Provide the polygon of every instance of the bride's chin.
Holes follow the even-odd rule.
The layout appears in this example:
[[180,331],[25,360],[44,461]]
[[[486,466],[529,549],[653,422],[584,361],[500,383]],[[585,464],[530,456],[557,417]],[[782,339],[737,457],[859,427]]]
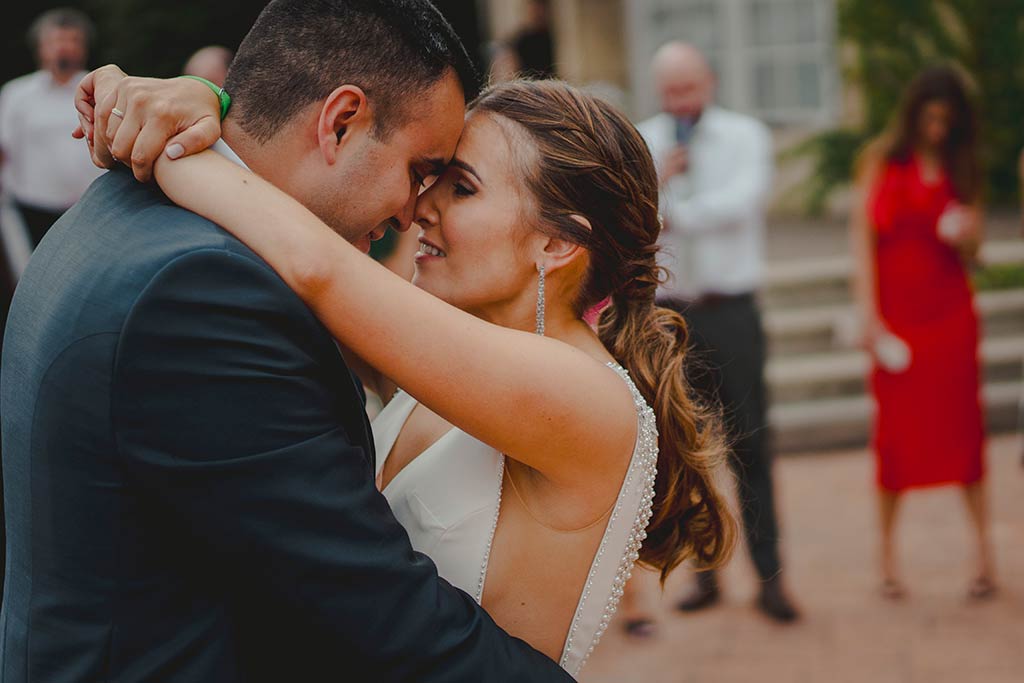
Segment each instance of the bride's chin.
[[414,271],[411,283],[417,287],[425,291],[430,292],[429,283],[429,278],[424,277],[419,265],[416,265]]
[[417,266],[411,281],[413,285],[426,292],[444,301],[443,290],[439,285],[441,284],[436,276],[430,276],[423,274],[421,270]]

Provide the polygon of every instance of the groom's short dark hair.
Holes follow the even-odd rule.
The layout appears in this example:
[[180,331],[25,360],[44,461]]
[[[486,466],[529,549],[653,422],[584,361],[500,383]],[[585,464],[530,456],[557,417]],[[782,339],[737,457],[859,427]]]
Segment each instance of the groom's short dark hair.
[[274,0],[268,4],[242,42],[230,68],[225,87],[235,100],[237,121],[246,133],[264,143],[305,106],[325,98],[341,84],[357,85],[365,91],[375,113],[374,135],[383,139],[416,107],[416,99],[451,70],[460,80],[467,102],[478,94],[480,86],[478,74],[453,28],[428,0]]

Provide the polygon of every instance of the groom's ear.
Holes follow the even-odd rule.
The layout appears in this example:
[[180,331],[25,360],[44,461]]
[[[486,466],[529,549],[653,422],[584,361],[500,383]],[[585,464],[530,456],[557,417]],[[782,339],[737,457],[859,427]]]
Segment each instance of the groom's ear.
[[342,85],[329,94],[322,106],[317,126],[317,142],[325,161],[330,165],[336,162],[340,150],[351,138],[353,132],[367,128],[371,119],[368,101],[365,92],[356,85]]

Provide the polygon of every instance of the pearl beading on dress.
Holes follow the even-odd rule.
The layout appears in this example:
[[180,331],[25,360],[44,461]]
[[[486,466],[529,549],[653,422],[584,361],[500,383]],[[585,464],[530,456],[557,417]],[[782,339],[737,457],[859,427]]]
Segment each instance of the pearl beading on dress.
[[[658,453],[658,434],[655,415],[632,381],[626,369],[614,363],[607,364],[622,377],[630,389],[638,415],[638,428],[637,443],[621,490],[608,522],[574,615],[559,664],[573,675],[577,675],[597,645],[615,613],[643,542],[647,535],[645,530],[651,518]],[[573,671],[568,668],[581,618],[588,603],[594,586],[594,580],[606,553],[609,533],[622,514],[630,514],[622,510],[622,497],[636,486],[638,481],[645,487],[633,520],[631,529],[597,628],[585,653]],[[505,462],[502,454],[498,468],[497,502],[481,565],[475,599],[481,603],[492,547],[501,509]]]
[[478,604],[482,603],[482,598],[491,550],[500,514],[501,508],[503,486],[503,482],[505,467],[505,456],[501,454],[500,463],[498,468],[497,501],[480,571],[475,599]]
[[657,471],[656,465],[659,451],[656,416],[631,379],[626,369],[614,363],[608,364],[625,380],[631,391],[638,414],[638,433],[637,444],[620,495],[610,518],[586,583],[565,643],[560,664],[567,670],[581,616],[592,591],[594,578],[605,555],[609,531],[623,512],[621,508],[623,494],[631,490],[639,478],[645,489],[634,517],[632,527],[598,626],[586,651],[572,674],[577,675],[597,645],[615,613],[624,591],[624,586],[631,576],[633,567],[639,556],[641,545],[647,536],[646,529],[651,517]]

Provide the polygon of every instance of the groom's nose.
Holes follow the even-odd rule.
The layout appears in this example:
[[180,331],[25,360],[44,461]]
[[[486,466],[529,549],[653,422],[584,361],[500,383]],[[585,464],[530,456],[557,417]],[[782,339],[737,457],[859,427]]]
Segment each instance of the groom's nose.
[[401,212],[394,217],[395,225],[395,229],[400,232],[405,232],[410,228],[415,216],[418,191],[412,192]]

